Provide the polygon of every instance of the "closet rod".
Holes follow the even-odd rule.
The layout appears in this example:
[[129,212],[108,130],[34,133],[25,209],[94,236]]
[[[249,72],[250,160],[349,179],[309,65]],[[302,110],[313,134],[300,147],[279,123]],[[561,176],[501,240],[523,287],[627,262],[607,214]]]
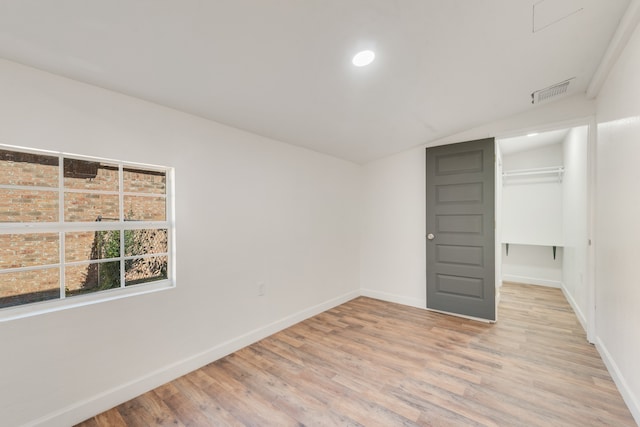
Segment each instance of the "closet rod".
[[533,169],[526,169],[507,171],[503,171],[503,177],[519,176],[540,175],[547,174],[545,175],[554,174],[562,174],[564,171],[564,167],[560,166],[558,167],[537,168]]

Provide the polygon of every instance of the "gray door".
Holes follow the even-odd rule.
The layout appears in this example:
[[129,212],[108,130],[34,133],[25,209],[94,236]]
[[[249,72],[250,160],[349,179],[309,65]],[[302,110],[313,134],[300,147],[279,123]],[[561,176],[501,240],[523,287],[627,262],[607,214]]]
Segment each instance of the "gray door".
[[494,188],[495,176],[494,167],[495,157],[494,138],[430,148],[426,150],[427,298],[427,308],[444,312],[495,321],[495,243]]

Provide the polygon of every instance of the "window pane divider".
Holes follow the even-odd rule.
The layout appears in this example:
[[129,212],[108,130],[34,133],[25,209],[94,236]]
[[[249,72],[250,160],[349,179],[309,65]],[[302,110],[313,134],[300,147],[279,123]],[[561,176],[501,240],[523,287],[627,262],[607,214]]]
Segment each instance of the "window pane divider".
[[13,190],[36,191],[44,191],[57,192],[60,190],[59,187],[39,186],[18,185],[8,184],[0,184],[0,189]]
[[49,264],[33,266],[16,267],[0,269],[0,275],[2,274],[11,273],[31,271],[42,270],[54,268],[59,268],[61,264],[55,263],[57,264]]
[[[121,259],[125,253],[125,234],[124,229],[119,233],[120,255],[120,289],[125,287],[126,274],[125,269],[125,262]],[[124,211],[124,174],[123,170],[124,168],[122,164],[119,164],[119,215],[120,221],[124,223],[125,218]]]
[[121,260],[121,257],[116,257],[114,258],[109,258],[99,259],[89,260],[71,261],[67,261],[64,265],[70,267],[72,266],[87,265],[104,263],[113,262],[117,262]]
[[65,187],[64,190],[65,193],[70,193],[91,194],[113,195],[117,195],[121,194],[117,191],[105,190],[93,190],[81,189],[69,188]]
[[[64,214],[65,210],[64,201],[64,158],[61,153],[58,157],[58,200],[59,207],[58,220],[58,224],[64,223]],[[60,266],[59,271],[59,281],[60,299],[66,299],[65,272],[63,265],[65,254],[65,233],[61,230],[59,230],[59,262]]]
[[129,260],[144,259],[158,257],[164,256],[168,256],[168,252],[162,252],[160,253],[152,253],[146,254],[136,255],[126,256],[122,258],[125,260]]
[[167,277],[173,281],[175,278],[176,253],[175,240],[175,190],[174,169],[169,169],[166,173],[165,190],[168,197],[165,206],[165,216],[167,224],[167,248],[171,256],[168,256],[167,271]]
[[126,230],[149,229],[168,229],[169,223],[165,221],[160,222],[154,221],[133,221],[115,222],[102,221],[100,222],[90,222],[58,223],[54,222],[44,223],[0,223],[0,234],[17,234],[40,233],[52,233],[82,231],[101,231],[118,230],[122,229]]
[[166,194],[160,193],[148,193],[128,192],[121,193],[125,196],[146,197],[154,197],[165,198],[166,200]]
[[[160,252],[156,253],[153,253],[120,257],[109,258],[88,260],[68,261],[63,264],[66,266],[72,266],[96,264],[103,263],[142,259],[152,258],[166,256],[170,254],[167,252]],[[34,266],[6,269],[6,271],[10,270],[15,272],[20,271],[28,271],[38,269],[44,269],[54,267],[58,267],[60,264],[52,264],[45,266]],[[0,270],[0,272],[5,271],[5,270]]]
[[15,234],[38,233],[60,233],[60,227],[57,222],[49,222],[47,223],[0,223],[0,234]]

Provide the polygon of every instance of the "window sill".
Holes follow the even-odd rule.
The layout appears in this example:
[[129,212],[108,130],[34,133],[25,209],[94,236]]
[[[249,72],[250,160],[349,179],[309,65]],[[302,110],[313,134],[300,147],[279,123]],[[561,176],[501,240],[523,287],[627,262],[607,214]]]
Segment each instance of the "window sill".
[[40,302],[24,305],[0,309],[0,323],[64,310],[96,304],[119,299],[161,291],[175,288],[174,282],[170,280],[164,280],[156,282],[136,285],[128,287],[107,290],[85,295],[80,295],[67,298]]

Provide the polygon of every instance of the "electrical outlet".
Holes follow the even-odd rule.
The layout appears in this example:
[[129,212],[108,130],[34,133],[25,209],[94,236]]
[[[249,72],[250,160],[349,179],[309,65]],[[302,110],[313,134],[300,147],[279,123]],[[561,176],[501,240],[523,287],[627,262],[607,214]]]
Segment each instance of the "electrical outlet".
[[264,296],[266,291],[266,286],[264,282],[259,282],[258,285],[258,296]]

